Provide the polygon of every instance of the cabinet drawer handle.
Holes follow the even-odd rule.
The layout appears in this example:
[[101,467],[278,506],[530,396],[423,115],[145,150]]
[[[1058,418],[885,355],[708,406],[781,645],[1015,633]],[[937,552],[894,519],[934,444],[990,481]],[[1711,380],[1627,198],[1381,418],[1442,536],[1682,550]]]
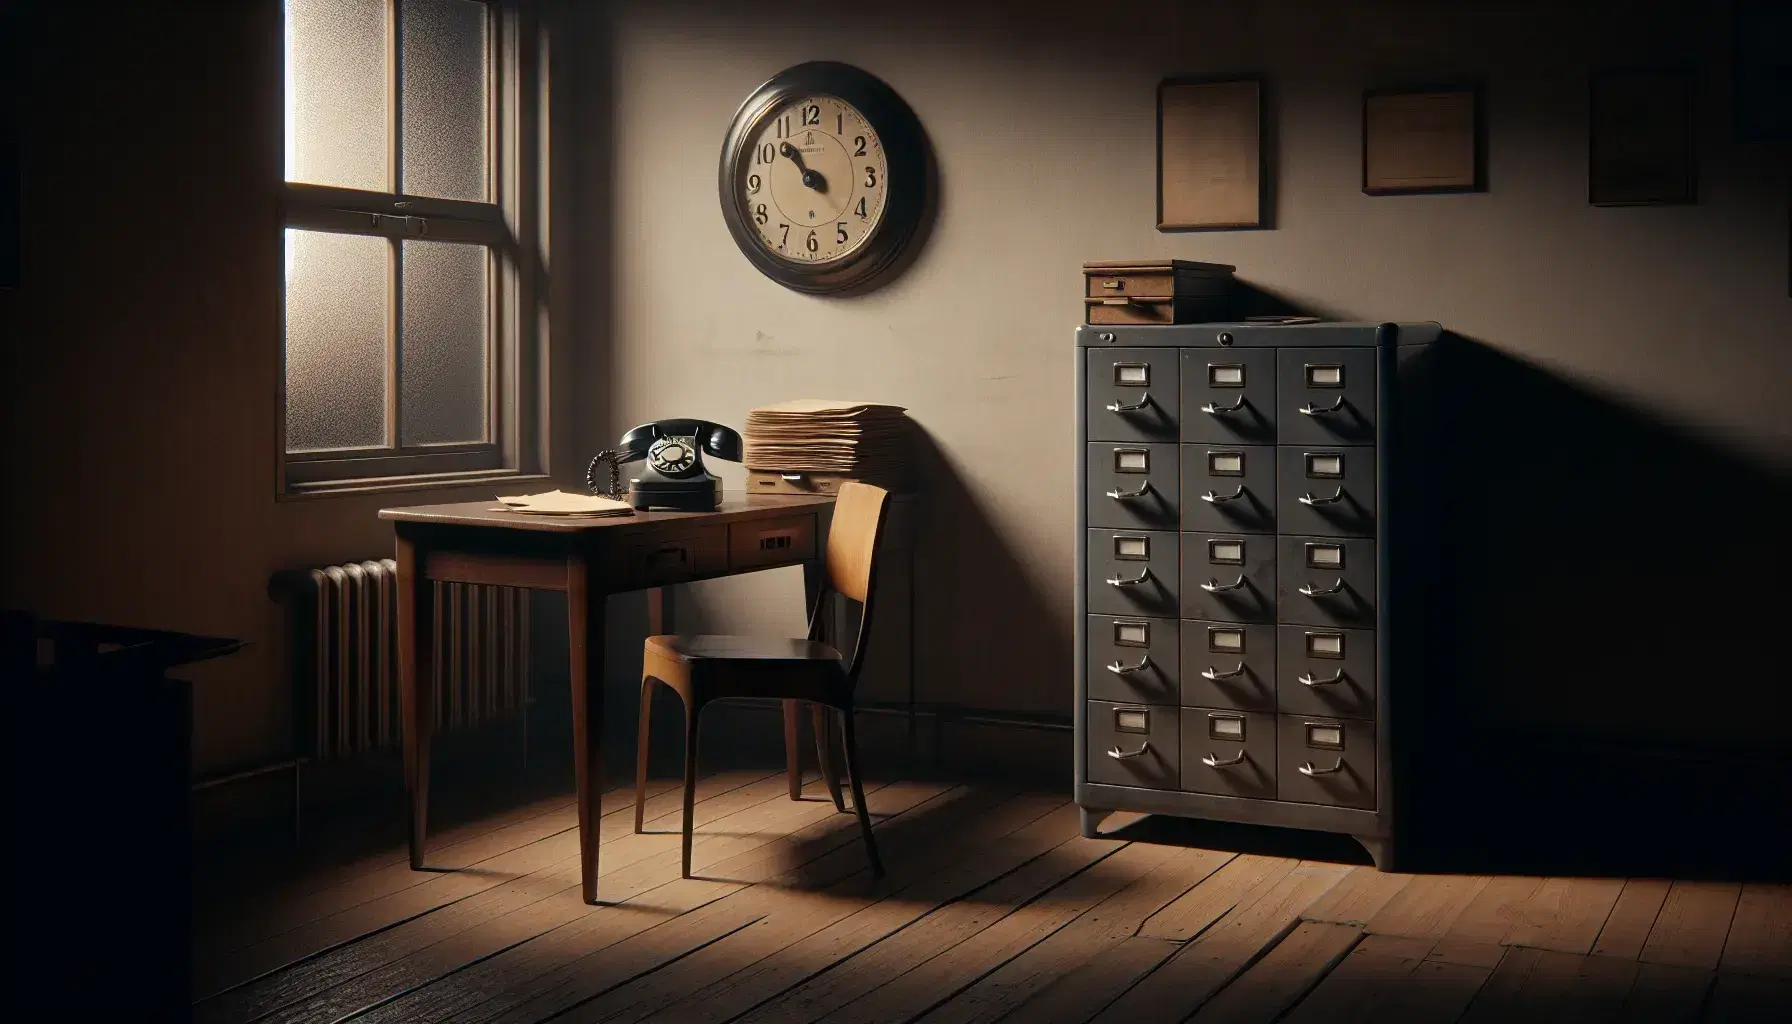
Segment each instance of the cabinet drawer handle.
[[1202,763],[1213,768],[1220,768],[1240,764],[1246,759],[1246,752],[1243,748],[1236,755],[1229,759],[1220,760],[1212,752],[1201,758]]
[[1212,503],[1222,503],[1241,499],[1245,494],[1245,488],[1241,483],[1231,495],[1220,495],[1210,491],[1203,495],[1203,500]]
[[1220,406],[1210,402],[1201,407],[1202,412],[1212,415],[1229,415],[1238,413],[1244,410],[1246,403],[1246,396],[1240,395],[1230,406]]
[[1111,290],[1118,290],[1122,288],[1124,284],[1124,279],[1116,279],[1102,282],[1102,287]]
[[1108,756],[1117,760],[1129,759],[1143,755],[1148,751],[1151,742],[1147,739],[1142,741],[1138,749],[1131,751],[1122,751],[1117,745],[1107,751]]
[[1307,776],[1316,776],[1337,773],[1343,770],[1343,761],[1340,756],[1332,767],[1326,768],[1316,767],[1311,761],[1305,762],[1298,767],[1300,773]]
[[1243,675],[1246,671],[1245,663],[1241,660],[1234,670],[1222,672],[1211,666],[1200,673],[1203,678],[1216,681],[1233,678]]
[[1343,411],[1345,404],[1345,399],[1339,395],[1330,406],[1321,407],[1311,404],[1301,406],[1298,411],[1303,415],[1312,416],[1318,416],[1333,415]]
[[1144,671],[1152,667],[1150,659],[1148,654],[1143,654],[1137,664],[1129,666],[1123,664],[1117,660],[1108,664],[1107,670],[1117,675],[1124,675],[1133,674]]
[[1331,678],[1316,679],[1310,673],[1304,673],[1298,677],[1297,681],[1306,686],[1312,687],[1336,684],[1344,680],[1344,673],[1342,669],[1335,671]]
[[1322,589],[1310,585],[1304,585],[1299,588],[1299,592],[1304,596],[1315,597],[1333,595],[1341,593],[1345,587],[1344,579],[1340,576],[1330,587]]
[[1142,410],[1153,403],[1148,392],[1142,394],[1137,402],[1131,403],[1123,403],[1117,399],[1107,404],[1106,409],[1111,412],[1123,414]]
[[1144,497],[1152,492],[1152,484],[1147,480],[1136,489],[1129,491],[1122,491],[1116,488],[1106,492],[1106,496],[1115,500],[1130,500]]
[[1201,589],[1210,593],[1217,593],[1231,591],[1243,588],[1247,585],[1246,577],[1242,573],[1232,584],[1220,584],[1217,579],[1211,579],[1206,583],[1201,584]]
[[1302,495],[1298,500],[1303,504],[1311,506],[1327,505],[1342,502],[1345,497],[1344,488],[1340,485],[1333,496],[1325,497],[1316,497],[1309,493]]
[[1111,577],[1106,580],[1109,585],[1117,587],[1139,586],[1152,580],[1151,569],[1147,568],[1140,571],[1139,575],[1133,578]]

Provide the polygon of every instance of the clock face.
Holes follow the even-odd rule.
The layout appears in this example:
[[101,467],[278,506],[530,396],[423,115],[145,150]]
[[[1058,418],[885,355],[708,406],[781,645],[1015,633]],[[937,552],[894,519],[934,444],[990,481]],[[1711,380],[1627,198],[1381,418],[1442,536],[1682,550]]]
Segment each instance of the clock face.
[[736,200],[759,243],[772,256],[797,263],[822,263],[848,256],[860,248],[882,222],[889,179],[889,165],[878,133],[859,110],[838,97],[816,94],[797,97],[770,109],[747,140],[750,147],[737,172]]
[[900,265],[899,257],[916,237],[931,192],[927,140],[912,110],[888,85],[856,67],[832,62],[810,62],[781,71],[746,98],[728,128],[718,170],[723,219],[742,253],[757,270],[788,288],[817,295],[864,287]]

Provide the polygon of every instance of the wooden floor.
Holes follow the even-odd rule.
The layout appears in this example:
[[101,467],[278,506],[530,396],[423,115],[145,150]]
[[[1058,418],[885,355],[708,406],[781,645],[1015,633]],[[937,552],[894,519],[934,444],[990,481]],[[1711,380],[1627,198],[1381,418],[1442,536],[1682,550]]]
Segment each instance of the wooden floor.
[[616,790],[604,796],[601,908],[580,903],[574,810],[566,796],[543,800],[458,825],[433,839],[428,872],[411,872],[402,849],[294,877],[202,888],[195,956],[195,1020],[215,1024],[255,1021],[749,1022],[1198,1021],[1792,1021],[1792,886],[1656,880],[1379,874],[1367,866],[1079,835],[1076,812],[1063,795],[925,782],[887,782],[867,791],[889,875],[871,880],[853,819],[818,795],[791,802],[781,776],[732,771],[701,780],[693,880],[679,878],[676,788],[662,781],[648,806],[650,834],[632,834],[632,794]]

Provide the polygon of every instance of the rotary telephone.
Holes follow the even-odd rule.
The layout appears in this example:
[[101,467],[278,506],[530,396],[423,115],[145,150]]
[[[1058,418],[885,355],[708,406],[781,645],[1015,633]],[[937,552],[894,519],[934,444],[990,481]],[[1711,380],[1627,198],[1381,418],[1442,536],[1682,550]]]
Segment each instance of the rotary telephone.
[[[617,448],[601,451],[588,465],[586,483],[591,492],[621,500],[620,465],[644,459],[648,463],[640,476],[629,479],[627,501],[635,509],[661,508],[682,511],[712,511],[720,504],[721,480],[708,472],[701,459],[704,453],[730,461],[741,462],[743,444],[740,434],[726,426],[695,419],[665,419],[637,426],[623,435]],[[599,482],[599,468],[607,464],[609,469],[607,487]]]

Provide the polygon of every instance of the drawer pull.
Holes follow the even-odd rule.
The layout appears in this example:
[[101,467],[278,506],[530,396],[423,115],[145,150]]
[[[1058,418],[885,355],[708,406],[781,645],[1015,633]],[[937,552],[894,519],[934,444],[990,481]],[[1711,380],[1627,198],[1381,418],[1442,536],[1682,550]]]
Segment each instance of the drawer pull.
[[1330,587],[1321,589],[1308,585],[1304,585],[1299,588],[1299,592],[1304,596],[1313,597],[1335,595],[1343,592],[1345,588],[1345,580],[1340,576]]
[[1240,589],[1246,586],[1248,581],[1242,573],[1232,584],[1220,584],[1217,579],[1211,579],[1206,583],[1201,584],[1201,589],[1210,593],[1221,593]]
[[1241,660],[1234,670],[1222,672],[1211,666],[1200,673],[1203,678],[1215,681],[1233,678],[1243,675],[1246,671],[1245,663]]
[[1144,497],[1152,493],[1152,484],[1147,480],[1137,488],[1130,491],[1122,491],[1117,488],[1106,492],[1106,496],[1115,500],[1130,500]]
[[1229,415],[1242,412],[1247,404],[1245,396],[1240,395],[1230,406],[1220,406],[1210,402],[1201,407],[1202,412],[1212,415]]
[[1117,760],[1123,760],[1141,756],[1149,750],[1151,742],[1147,739],[1142,741],[1138,749],[1131,751],[1122,751],[1117,745],[1107,751],[1108,756]]
[[1125,587],[1142,585],[1152,580],[1151,569],[1147,568],[1140,571],[1139,575],[1133,578],[1111,577],[1106,580],[1109,585],[1117,587]]
[[1308,776],[1317,776],[1337,773],[1343,770],[1343,761],[1340,756],[1332,767],[1326,768],[1319,768],[1309,761],[1300,765],[1298,769],[1301,774]]
[[1311,506],[1327,505],[1342,502],[1345,497],[1344,487],[1339,486],[1334,495],[1327,497],[1316,497],[1309,493],[1302,495],[1298,500],[1303,504]]
[[1245,496],[1245,488],[1241,483],[1231,495],[1220,495],[1210,491],[1203,495],[1203,500],[1212,503],[1222,503],[1237,500]]
[[1321,407],[1311,404],[1301,406],[1298,411],[1303,415],[1312,416],[1321,416],[1337,414],[1343,411],[1345,406],[1345,399],[1339,395],[1330,406]]
[[1310,673],[1304,673],[1298,677],[1297,681],[1306,686],[1312,687],[1336,684],[1344,680],[1344,673],[1342,669],[1335,671],[1331,678],[1316,679]]
[[1149,393],[1143,393],[1137,402],[1131,403],[1122,403],[1118,399],[1107,404],[1106,409],[1111,412],[1123,414],[1140,411],[1153,403]]
[[1243,748],[1232,758],[1222,760],[1217,758],[1214,754],[1210,753],[1201,758],[1202,763],[1213,768],[1221,768],[1239,764],[1246,760],[1246,752]]
[[1102,282],[1102,287],[1107,289],[1118,290],[1122,288],[1124,284],[1124,279],[1116,279]]
[[1117,660],[1108,664],[1107,670],[1117,675],[1124,675],[1133,674],[1144,671],[1152,667],[1150,659],[1148,654],[1142,654],[1137,664],[1129,666],[1123,664]]

